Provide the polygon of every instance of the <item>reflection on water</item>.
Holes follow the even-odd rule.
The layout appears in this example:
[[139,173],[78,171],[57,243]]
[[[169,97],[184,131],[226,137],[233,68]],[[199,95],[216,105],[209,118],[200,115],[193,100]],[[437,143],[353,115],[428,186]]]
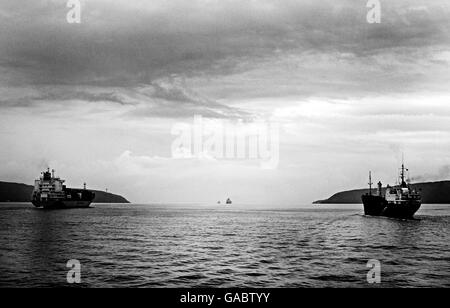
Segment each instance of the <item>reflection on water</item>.
[[82,263],[82,286],[99,287],[108,286],[168,287],[371,287],[366,283],[367,260],[378,259],[382,265],[382,287],[399,286],[450,286],[449,206],[424,206],[415,221],[404,221],[385,218],[373,218],[362,216],[360,206],[325,206],[286,210],[252,209],[234,206],[230,208],[195,206],[100,205],[95,208],[52,211],[35,209],[28,205],[1,205],[0,210],[0,286],[66,286],[66,261],[77,258]]

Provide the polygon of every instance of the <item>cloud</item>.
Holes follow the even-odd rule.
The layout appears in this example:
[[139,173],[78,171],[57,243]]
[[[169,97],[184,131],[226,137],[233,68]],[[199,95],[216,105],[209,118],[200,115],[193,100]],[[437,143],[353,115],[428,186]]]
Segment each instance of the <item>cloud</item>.
[[80,111],[79,104],[98,106],[102,103],[116,106],[115,110],[126,117],[147,118],[151,117],[168,118],[182,118],[200,115],[211,118],[247,118],[251,115],[238,107],[231,107],[217,102],[204,96],[189,88],[179,79],[173,77],[169,78],[156,80],[147,85],[142,85],[134,87],[85,87],[59,86],[3,87],[3,96],[0,100],[0,108],[7,108],[11,107],[40,109],[41,112],[45,111],[40,107],[51,105],[53,111],[61,109],[67,110],[71,109]]
[[[450,58],[450,8],[447,0],[426,1],[420,0],[382,1],[382,24],[366,23],[367,1],[265,0],[95,0],[83,1],[82,24],[68,24],[66,1],[38,0],[24,4],[19,1],[3,0],[0,4],[0,117],[1,160],[8,162],[6,177],[16,178],[17,169],[26,178],[34,178],[33,165],[39,165],[42,158],[58,162],[61,169],[73,169],[71,177],[80,184],[87,173],[99,187],[124,187],[122,173],[127,179],[129,197],[135,200],[172,200],[176,187],[181,187],[179,199],[194,199],[207,192],[215,201],[218,195],[240,190],[242,199],[252,190],[252,198],[265,201],[282,197],[290,200],[313,199],[312,194],[361,186],[371,163],[379,169],[391,169],[392,153],[399,150],[410,152],[418,173],[426,174],[431,160],[434,169],[448,164],[446,155],[450,150],[449,72]],[[280,136],[280,169],[269,177],[261,173],[258,166],[235,163],[216,163],[194,160],[178,161],[169,159],[171,123],[200,114],[206,118],[237,118],[246,120],[261,116],[281,122],[284,126]],[[101,167],[91,168],[89,162],[106,161]],[[108,184],[104,174],[118,174]],[[27,168],[19,168],[28,159]],[[299,197],[298,187],[305,188]]]
[[61,104],[66,108],[70,107],[70,102],[77,101],[81,101],[89,103],[94,103],[103,102],[123,105],[127,104],[126,99],[120,96],[120,94],[111,90],[92,89],[86,88],[82,90],[68,87],[50,87],[28,88],[10,88],[4,89],[4,93],[9,93],[0,100],[0,107],[39,107],[40,104],[54,103]]
[[439,168],[436,173],[429,173],[416,176],[411,177],[411,181],[416,182],[438,181],[449,180],[450,178],[450,165],[444,165]]
[[[278,98],[293,96],[306,99],[319,96],[342,99],[421,90],[444,91],[449,74],[445,68],[448,64],[450,22],[447,17],[450,9],[446,1],[427,3],[421,0],[388,2],[382,4],[382,24],[370,25],[365,20],[367,9],[364,3],[359,4],[354,1],[318,1],[233,0],[113,1],[94,0],[83,2],[82,23],[75,25],[66,23],[67,8],[58,1],[35,1],[26,7],[14,1],[3,1],[0,10],[5,18],[0,21],[0,87],[10,92],[17,88],[15,96],[3,96],[0,105],[10,107],[31,107],[48,102],[68,104],[75,102],[109,103],[132,108],[123,108],[126,115],[132,117],[169,117],[178,118],[198,114],[208,117],[248,117],[250,112],[239,105],[244,100],[273,97]],[[238,97],[238,104],[229,103]]]
[[116,159],[114,163],[119,169],[124,170],[133,174],[149,171],[147,169],[157,166],[164,162],[165,162],[170,158],[164,158],[156,156],[152,157],[148,156],[137,156],[133,155],[131,151],[126,150]]
[[251,115],[237,107],[232,107],[219,103],[201,95],[193,90],[188,88],[178,79],[169,78],[171,79],[154,80],[150,85],[140,87],[135,91],[144,98],[139,107],[129,112],[127,115],[141,117],[166,117],[175,118],[192,117],[196,115],[200,115],[211,118],[247,118]]
[[[349,53],[362,57],[389,52],[389,48],[410,47],[421,47],[448,44],[449,8],[445,0],[431,3],[420,1],[383,2],[383,23],[375,26],[367,24],[365,3],[352,1],[298,1],[252,0],[136,1],[84,1],[82,23],[78,25],[68,25],[64,17],[68,9],[57,1],[35,1],[26,6],[10,1],[2,1],[3,12],[10,11],[9,17],[1,20],[0,51],[2,67],[19,72],[20,78],[15,77],[8,81],[14,83],[26,81],[35,84],[93,84],[113,86],[141,83],[147,84],[171,74],[214,74],[221,75],[239,71],[243,62],[253,63],[259,59],[282,52]],[[424,5],[426,10],[413,9]]]
[[204,163],[210,163],[217,162],[214,158],[207,153],[202,153],[199,155],[182,158],[163,157],[159,156],[137,155],[130,150],[126,150],[118,157],[114,161],[114,165],[123,172],[129,174],[138,174],[147,175],[151,172],[154,172],[156,168],[172,168],[176,169],[176,167],[185,168],[190,168],[194,169]]

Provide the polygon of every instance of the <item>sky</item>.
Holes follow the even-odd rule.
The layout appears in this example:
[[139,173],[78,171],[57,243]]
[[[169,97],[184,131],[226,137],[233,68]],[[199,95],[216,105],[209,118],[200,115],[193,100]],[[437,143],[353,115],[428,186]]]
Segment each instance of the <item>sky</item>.
[[[69,23],[66,17],[70,10],[65,0],[40,0],[30,1],[0,0],[0,180],[30,184],[49,166],[72,187],[81,187],[84,181],[91,188],[122,194],[132,202],[141,203],[215,202],[231,197],[236,203],[267,203],[273,206],[300,205],[328,197],[337,191],[365,187],[369,169],[377,181],[394,184],[403,152],[413,181],[450,180],[450,2],[446,0],[415,0],[381,1],[381,23],[368,23],[366,0],[126,0],[97,0],[81,1],[80,23]],[[277,140],[278,164],[268,169],[251,159],[220,159],[207,154],[182,158],[173,156],[174,126],[192,124],[199,116],[214,123],[253,123],[260,121],[279,127]]]

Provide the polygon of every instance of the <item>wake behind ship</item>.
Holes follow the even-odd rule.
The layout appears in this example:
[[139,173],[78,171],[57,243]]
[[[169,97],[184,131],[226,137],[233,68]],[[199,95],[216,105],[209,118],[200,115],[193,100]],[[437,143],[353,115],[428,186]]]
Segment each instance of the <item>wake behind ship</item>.
[[42,176],[38,179],[36,179],[31,201],[34,206],[50,209],[51,208],[87,208],[92,202],[96,194],[86,189],[86,185],[84,183],[84,189],[78,189],[68,188],[63,184],[66,181],[54,176],[54,170],[50,173],[49,169],[46,171],[42,172]]
[[412,189],[410,185],[405,182],[405,171],[407,170],[402,163],[400,178],[400,185],[392,187],[388,185],[383,193],[382,183],[378,182],[378,191],[376,196],[372,194],[372,184],[371,173],[369,176],[369,193],[362,196],[362,203],[363,201],[365,215],[374,216],[383,216],[404,219],[412,219],[414,215],[419,209],[421,206],[421,195],[416,191]]

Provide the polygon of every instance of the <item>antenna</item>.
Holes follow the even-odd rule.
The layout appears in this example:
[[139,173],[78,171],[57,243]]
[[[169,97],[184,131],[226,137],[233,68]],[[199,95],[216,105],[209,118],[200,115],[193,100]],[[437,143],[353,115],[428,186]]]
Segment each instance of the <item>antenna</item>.
[[372,174],[370,170],[369,173],[369,184],[368,182],[369,186],[369,195],[372,195],[372,183],[373,185],[372,178]]
[[401,185],[404,186],[406,185],[405,178],[406,176],[405,171],[409,171],[406,167],[405,169],[404,158],[404,153],[402,153],[402,159],[401,176]]

